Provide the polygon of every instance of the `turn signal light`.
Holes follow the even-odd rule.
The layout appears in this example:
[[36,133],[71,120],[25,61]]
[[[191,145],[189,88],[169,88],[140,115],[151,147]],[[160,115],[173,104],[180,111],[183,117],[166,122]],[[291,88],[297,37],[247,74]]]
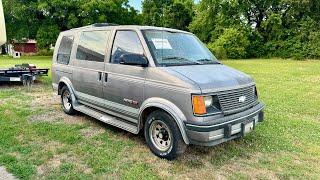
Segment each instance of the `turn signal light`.
[[206,114],[205,100],[203,96],[193,96],[192,100],[193,106],[193,108],[194,114],[201,115]]

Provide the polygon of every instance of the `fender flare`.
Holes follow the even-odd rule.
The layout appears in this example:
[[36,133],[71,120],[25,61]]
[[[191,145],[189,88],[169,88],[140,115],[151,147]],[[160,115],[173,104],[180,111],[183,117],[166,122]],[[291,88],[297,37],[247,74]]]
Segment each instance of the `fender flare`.
[[140,123],[143,121],[142,116],[144,110],[150,107],[155,107],[163,110],[170,114],[174,119],[177,124],[183,139],[186,144],[190,144],[189,140],[187,136],[186,130],[184,122],[187,120],[185,116],[181,110],[174,104],[166,99],[160,98],[156,97],[158,98],[150,98],[144,101],[144,102],[141,106],[140,110],[139,111],[139,130],[143,125]]
[[65,84],[68,88],[70,92],[72,97],[72,103],[74,108],[77,104],[78,105],[77,99],[76,98],[75,91],[73,87],[72,83],[69,78],[65,77],[62,77],[59,82],[58,84],[58,94],[62,93],[60,92],[59,91],[60,91],[59,88],[61,83]]

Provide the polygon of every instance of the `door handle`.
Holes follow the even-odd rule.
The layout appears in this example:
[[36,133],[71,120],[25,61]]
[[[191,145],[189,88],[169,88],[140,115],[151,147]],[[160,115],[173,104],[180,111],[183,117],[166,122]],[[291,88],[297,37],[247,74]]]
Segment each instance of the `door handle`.
[[102,80],[102,72],[98,72],[98,81],[101,82]]
[[104,81],[105,83],[108,82],[108,73],[105,73],[104,76]]

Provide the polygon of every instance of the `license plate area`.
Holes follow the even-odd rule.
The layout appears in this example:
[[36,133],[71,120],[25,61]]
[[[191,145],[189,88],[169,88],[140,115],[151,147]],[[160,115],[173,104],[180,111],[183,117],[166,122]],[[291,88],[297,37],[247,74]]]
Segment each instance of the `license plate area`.
[[247,120],[241,124],[241,130],[242,136],[244,136],[249,133],[253,131],[255,127],[255,119],[251,119]]

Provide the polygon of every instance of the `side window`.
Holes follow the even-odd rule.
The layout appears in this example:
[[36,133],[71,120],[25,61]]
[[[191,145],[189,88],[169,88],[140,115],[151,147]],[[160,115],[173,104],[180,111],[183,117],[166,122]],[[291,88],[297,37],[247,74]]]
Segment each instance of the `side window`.
[[111,58],[111,63],[115,64],[119,64],[119,62],[121,55],[126,54],[139,54],[143,55],[144,52],[143,49],[141,42],[136,32],[132,31],[117,31],[113,46]]
[[83,32],[81,35],[79,43],[77,50],[76,57],[77,60],[83,60],[100,62],[104,62],[107,43],[108,43],[108,39],[110,34],[110,31],[89,31],[87,32]]
[[74,38],[73,36],[63,36],[60,43],[60,46],[58,50],[57,58],[57,62],[61,64],[69,64],[71,52],[73,44]]

